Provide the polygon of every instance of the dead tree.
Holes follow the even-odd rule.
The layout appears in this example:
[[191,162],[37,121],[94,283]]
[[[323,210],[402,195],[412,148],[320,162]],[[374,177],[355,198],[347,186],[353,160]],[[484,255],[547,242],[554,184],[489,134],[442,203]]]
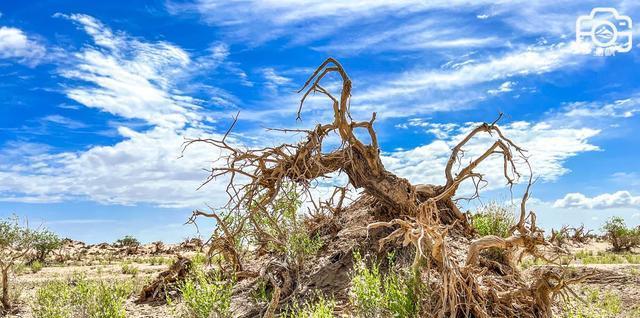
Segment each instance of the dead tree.
[[[224,216],[243,215],[243,222],[230,222],[216,213],[194,212],[194,216],[214,217],[218,224],[210,249],[223,255],[236,272],[243,271],[242,252],[237,249],[237,236],[249,225],[256,236],[258,247],[269,244],[282,244],[277,236],[262,230],[261,211],[277,197],[287,183],[294,183],[305,189],[315,180],[337,173],[347,174],[350,187],[362,190],[364,194],[372,198],[376,206],[381,206],[391,218],[369,224],[368,229],[391,228],[390,234],[379,241],[379,246],[398,243],[415,246],[414,271],[431,271],[440,283],[434,286],[438,301],[430,314],[440,317],[550,317],[552,300],[558,294],[562,294],[567,284],[574,282],[554,273],[545,274],[533,282],[524,282],[514,264],[526,253],[545,258],[539,248],[548,245],[542,230],[536,226],[536,215],[525,208],[532,182],[531,176],[522,200],[517,224],[510,231],[510,237],[487,236],[476,238],[467,217],[457,207],[454,200],[461,185],[467,181],[477,185],[485,179],[475,170],[483,161],[495,156],[501,159],[503,166],[502,174],[510,187],[521,177],[514,160],[528,164],[525,151],[504,135],[495,121],[479,125],[454,147],[444,170],[446,183],[442,185],[423,184],[415,185],[385,169],[381,159],[377,136],[373,126],[376,118],[375,112],[368,121],[354,121],[349,112],[352,83],[344,68],[334,58],[329,58],[317,68],[298,92],[303,93],[297,114],[300,118],[305,101],[310,94],[320,94],[329,100],[334,117],[332,123],[318,124],[313,130],[296,130],[306,134],[304,140],[296,144],[286,144],[258,149],[245,149],[235,145],[227,139],[237,120],[221,139],[198,139],[187,141],[185,148],[194,143],[206,143],[224,151],[223,166],[212,167],[208,178],[203,185],[223,175],[229,179],[227,190],[230,198]],[[267,312],[273,314],[275,306],[293,292],[291,280],[295,275],[282,273],[287,271],[287,264],[267,264],[260,275],[274,282],[276,300],[272,299]],[[509,257],[504,265],[509,275],[498,275],[488,270],[481,261],[483,251],[489,248],[504,249]],[[461,157],[470,141],[482,133],[493,137],[494,141],[482,154],[467,163],[463,163]],[[327,74],[338,74],[342,84],[339,95],[334,95],[321,84]],[[334,132],[341,140],[340,146],[328,152],[323,151],[323,141]],[[452,252],[452,245],[468,250],[464,258]],[[369,142],[365,143],[355,135],[357,130],[363,130],[368,136]],[[335,211],[343,211],[342,200]],[[277,268],[277,273],[269,273],[271,268]],[[436,265],[424,268],[424,263]],[[282,278],[274,281],[275,274]]]
[[25,259],[25,256],[32,251],[32,247],[35,241],[37,232],[30,230],[27,223],[22,227],[17,216],[0,221],[0,272],[2,276],[2,296],[1,300],[2,306],[2,312],[6,313],[11,311],[12,307],[9,291],[11,291],[9,277],[10,272],[16,263]]

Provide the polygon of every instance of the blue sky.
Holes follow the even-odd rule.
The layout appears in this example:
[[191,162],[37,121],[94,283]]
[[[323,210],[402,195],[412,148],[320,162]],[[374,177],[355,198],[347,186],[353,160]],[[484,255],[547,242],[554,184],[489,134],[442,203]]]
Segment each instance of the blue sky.
[[[300,96],[294,92],[325,57],[338,57],[354,81],[351,111],[355,118],[368,119],[374,111],[379,115],[376,124],[386,168],[416,183],[443,183],[443,168],[451,148],[475,122],[491,121],[502,111],[505,115],[500,127],[527,150],[537,179],[529,207],[537,211],[539,221],[545,228],[582,223],[596,230],[610,215],[622,215],[630,225],[640,224],[640,87],[640,41],[640,29],[634,26],[632,51],[606,57],[586,53],[575,43],[576,19],[597,7],[612,7],[640,23],[640,4],[633,1],[397,1],[155,1],[122,3],[110,2],[62,1],[2,1],[0,10],[0,217],[16,213],[66,236],[91,242],[110,241],[129,233],[145,240],[175,241],[195,234],[195,228],[183,225],[193,209],[222,206],[226,200],[222,179],[196,191],[219,152],[202,144],[191,148],[180,158],[181,143],[187,138],[214,137],[224,134],[233,115],[240,111],[239,122],[230,138],[238,145],[255,146],[295,140],[301,136],[264,131],[265,127],[302,128],[331,120],[327,102],[317,96],[310,100],[299,123],[294,118]],[[470,209],[488,201],[511,199],[499,176],[501,161],[495,157],[480,169],[491,176],[480,201],[469,203]],[[482,137],[470,144],[469,158],[489,145],[492,138]],[[337,89],[337,79],[329,77],[326,87]]]

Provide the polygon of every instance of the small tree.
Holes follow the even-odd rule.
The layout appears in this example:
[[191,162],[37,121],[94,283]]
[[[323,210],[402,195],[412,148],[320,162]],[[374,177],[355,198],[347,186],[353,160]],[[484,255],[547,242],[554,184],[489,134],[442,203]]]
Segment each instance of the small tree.
[[33,231],[29,230],[27,222],[22,226],[17,216],[13,216],[6,219],[0,220],[0,270],[2,277],[2,296],[1,300],[4,313],[9,311],[12,306],[9,296],[9,272],[16,263],[24,259],[27,254],[31,251],[35,240],[35,236]]
[[640,228],[627,228],[623,218],[614,216],[605,223],[602,229],[606,232],[606,236],[612,245],[614,251],[621,251],[625,250],[628,251],[632,248],[640,246]]
[[33,248],[35,251],[35,257],[33,261],[37,260],[44,263],[47,256],[53,251],[61,247],[62,245],[62,240],[54,233],[46,229],[39,232],[34,233],[34,237]]
[[126,247],[127,249],[127,254],[131,254],[136,253],[139,246],[140,246],[140,243],[135,237],[128,235],[122,238],[117,240],[115,243],[116,246],[122,247]]

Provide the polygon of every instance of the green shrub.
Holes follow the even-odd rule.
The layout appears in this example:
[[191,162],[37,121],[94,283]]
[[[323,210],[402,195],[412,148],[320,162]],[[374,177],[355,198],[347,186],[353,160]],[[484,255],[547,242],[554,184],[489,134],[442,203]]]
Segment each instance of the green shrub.
[[569,318],[596,318],[617,317],[622,311],[622,304],[619,296],[611,291],[605,291],[602,295],[598,289],[589,289],[587,288],[582,291],[587,296],[584,298],[586,303],[579,303],[575,301],[564,305],[562,317]]
[[359,316],[378,316],[382,308],[383,293],[382,288],[383,286],[378,264],[375,263],[369,268],[360,255],[356,253],[354,256],[354,269],[355,273],[351,281],[352,302]]
[[480,236],[491,235],[502,237],[509,237],[509,229],[515,225],[513,213],[503,206],[496,203],[490,203],[482,208],[478,213],[474,214],[471,219],[473,227],[474,227]]
[[137,267],[130,263],[123,263],[121,267],[122,273],[125,274],[130,275],[134,275],[134,276],[138,274],[139,270]]
[[40,271],[43,267],[43,265],[39,260],[35,260],[37,261],[33,261],[30,265],[30,268],[32,272],[32,273],[36,273]]
[[206,273],[202,270],[194,266],[192,272],[180,288],[182,296],[182,310],[179,314],[183,317],[192,318],[208,318],[215,314],[215,317],[226,317],[230,316],[230,311],[232,288],[232,283],[215,274],[211,276]]
[[640,228],[627,228],[624,220],[620,217],[613,217],[607,221],[603,227],[603,229],[606,233],[606,237],[612,245],[614,251],[632,250],[630,249],[640,246]]
[[72,303],[75,307],[75,312],[79,313],[81,317],[98,318],[124,318],[126,314],[124,305],[126,300],[131,293],[133,288],[131,282],[112,283],[101,281],[91,281],[82,276],[79,276],[75,278],[71,295]]
[[351,301],[360,317],[394,317],[403,318],[416,317],[419,310],[418,306],[421,295],[424,289],[418,276],[404,273],[401,273],[391,270],[384,275],[381,274],[379,265],[375,263],[368,267],[360,255],[354,253],[355,264],[354,268],[355,272],[351,281]]
[[37,290],[34,303],[32,307],[33,314],[35,318],[67,318],[72,316],[73,308],[71,305],[71,288],[67,282],[57,280],[48,282]]
[[125,305],[125,301],[131,294],[133,290],[133,284],[130,282],[125,282],[113,283],[101,281],[92,281],[88,280],[83,276],[76,276],[70,281],[52,281],[39,288],[36,292],[36,299],[33,308],[34,314],[36,318],[43,318],[47,317],[60,318],[72,317],[95,318],[123,318],[126,316]]
[[296,305],[284,315],[284,318],[333,318],[336,304],[334,300],[330,299],[320,296],[318,300],[314,303],[310,304],[308,303],[301,307]]

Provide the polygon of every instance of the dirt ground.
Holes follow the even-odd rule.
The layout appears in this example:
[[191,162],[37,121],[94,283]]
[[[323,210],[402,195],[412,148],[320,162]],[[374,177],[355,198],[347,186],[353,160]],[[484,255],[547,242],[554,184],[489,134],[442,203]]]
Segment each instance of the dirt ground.
[[[19,312],[7,317],[33,318],[30,306],[34,299],[37,288],[47,281],[58,279],[68,279],[78,274],[85,275],[88,279],[113,281],[126,280],[131,280],[138,289],[169,266],[168,262],[175,255],[163,255],[166,263],[151,265],[148,258],[133,258],[117,260],[109,264],[102,264],[95,262],[89,262],[85,265],[79,264],[45,267],[37,273],[33,273],[27,269],[15,277],[14,284],[19,290]],[[567,247],[573,256],[568,257],[572,261],[568,264],[576,274],[594,273],[595,277],[578,286],[572,288],[584,299],[589,299],[588,293],[597,293],[601,299],[605,295],[614,295],[620,302],[622,309],[619,314],[603,317],[631,317],[640,312],[640,264],[625,261],[613,264],[582,264],[583,260],[574,256],[579,253],[590,253],[594,255],[611,255],[607,250],[610,246],[605,242],[593,242],[585,245]],[[134,304],[135,295],[131,296],[126,303],[127,317],[137,318],[166,317],[176,317],[172,309],[166,305]],[[136,275],[123,273],[122,266],[125,262],[138,269]],[[535,270],[547,265],[538,264],[528,267],[524,274],[535,275]],[[556,311],[557,317],[567,317],[559,307]],[[585,305],[576,300],[580,307]]]

